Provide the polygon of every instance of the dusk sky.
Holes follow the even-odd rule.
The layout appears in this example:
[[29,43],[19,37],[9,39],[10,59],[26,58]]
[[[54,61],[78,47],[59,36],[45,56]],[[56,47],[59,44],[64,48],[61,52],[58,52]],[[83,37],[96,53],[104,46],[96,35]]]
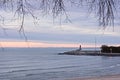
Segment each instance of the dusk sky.
[[[24,25],[25,33],[27,37],[30,42],[31,47],[32,47],[31,43],[36,43],[33,45],[38,47],[40,46],[44,47],[43,45],[47,45],[45,47],[49,47],[51,46],[56,47],[54,46],[61,47],[76,47],[80,45],[80,44],[85,47],[90,47],[95,45],[95,39],[98,47],[104,44],[107,45],[120,45],[120,36],[119,21],[115,20],[115,24],[114,31],[112,26],[109,26],[105,29],[104,30],[102,26],[99,26],[98,22],[97,17],[94,13],[90,13],[85,7],[76,8],[78,7],[68,7],[67,6],[66,11],[71,22],[67,22],[65,21],[65,17],[64,15],[53,20],[53,18],[51,15],[47,15],[43,16],[44,15],[39,13],[41,12],[35,11],[34,13],[38,18],[40,20],[35,20],[30,16],[29,15],[25,17],[25,23]],[[15,46],[17,47],[22,46],[22,45],[16,45],[16,43],[22,42],[19,44],[23,44],[24,45],[23,46],[28,45],[24,43],[24,37],[22,33],[20,34],[18,30],[20,25],[21,24],[19,20],[15,19],[17,18],[13,16],[14,12],[8,11],[7,12],[2,10],[1,9],[0,14],[6,19],[3,25],[1,20],[1,24],[0,35],[1,45],[5,47]],[[8,45],[4,42],[9,42],[9,45]],[[3,30],[2,27],[6,29],[7,30]],[[16,20],[10,20],[11,18]],[[115,17],[117,17],[116,15]],[[61,22],[60,20],[61,18]]]

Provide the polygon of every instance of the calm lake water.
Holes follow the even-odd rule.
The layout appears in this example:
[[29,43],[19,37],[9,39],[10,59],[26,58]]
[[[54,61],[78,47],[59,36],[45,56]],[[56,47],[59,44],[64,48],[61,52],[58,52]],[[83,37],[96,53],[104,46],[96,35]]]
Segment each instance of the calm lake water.
[[105,75],[120,74],[120,57],[113,57],[95,56],[83,56],[65,55],[58,55],[58,53],[66,51],[74,50],[74,48],[23,48],[19,49],[15,48],[7,48],[3,51],[0,51],[0,80],[63,80],[68,78],[81,77],[88,77]]

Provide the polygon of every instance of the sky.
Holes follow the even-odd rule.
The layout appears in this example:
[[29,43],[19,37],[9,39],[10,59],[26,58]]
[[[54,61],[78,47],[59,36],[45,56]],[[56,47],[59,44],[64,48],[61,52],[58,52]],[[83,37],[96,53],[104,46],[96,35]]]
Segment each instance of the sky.
[[[44,15],[37,11],[34,11],[34,14],[37,15],[38,19],[33,19],[30,15],[26,15],[25,18],[24,28],[25,30],[25,35],[26,35],[28,40],[26,41],[23,33],[21,31],[21,33],[19,32],[20,20],[13,16],[14,12],[8,11],[9,12],[1,10],[0,13],[5,19],[4,24],[1,23],[3,23],[1,20],[0,34],[0,42],[1,46],[6,47],[27,47],[28,45],[31,47],[79,47],[79,45],[82,45],[82,47],[94,47],[96,42],[96,44],[99,48],[102,45],[115,45],[119,46],[120,44],[120,36],[119,21],[117,20],[115,20],[115,24],[114,31],[112,26],[107,26],[106,30],[105,28],[104,30],[103,27],[99,26],[98,22],[97,17],[94,13],[90,13],[85,7],[76,7],[72,6],[71,8],[67,7],[66,10],[70,22],[65,20],[65,16],[63,15],[62,14],[60,18],[59,15],[57,18],[53,19],[54,18],[50,15]],[[11,20],[12,19],[14,20]]]

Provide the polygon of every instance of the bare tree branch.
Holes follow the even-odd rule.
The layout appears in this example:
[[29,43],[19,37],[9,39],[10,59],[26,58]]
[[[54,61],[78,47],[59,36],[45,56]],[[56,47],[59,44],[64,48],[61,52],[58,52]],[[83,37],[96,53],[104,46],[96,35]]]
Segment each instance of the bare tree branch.
[[[67,15],[65,16],[68,18],[66,11],[66,4],[69,2],[75,5],[80,5],[84,6],[83,4],[85,4],[85,6],[90,6],[89,7],[89,9],[93,12],[97,12],[99,23],[99,25],[104,27],[104,28],[109,25],[113,25],[114,27],[115,12],[116,8],[118,8],[119,3],[115,3],[118,2],[120,2],[119,0],[34,0],[36,1],[30,0],[0,0],[0,5],[1,9],[7,9],[9,10],[10,8],[15,10],[12,11],[15,11],[15,15],[17,13],[19,16],[20,17],[24,20],[23,18],[23,14],[25,19],[25,15],[29,14],[34,18],[36,18],[34,14],[33,15],[33,10],[38,10],[42,12],[40,13],[44,13],[47,14],[52,13],[54,18],[55,18],[61,14]],[[36,5],[33,5],[33,3],[36,3]],[[23,25],[24,22],[22,22],[22,25]],[[20,29],[24,27],[22,26],[21,27]]]

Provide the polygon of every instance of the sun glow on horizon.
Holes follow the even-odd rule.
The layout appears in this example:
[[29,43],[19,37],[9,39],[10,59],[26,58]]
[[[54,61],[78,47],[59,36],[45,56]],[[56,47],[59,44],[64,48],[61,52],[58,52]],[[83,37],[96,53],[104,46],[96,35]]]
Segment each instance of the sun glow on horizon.
[[[37,42],[33,42],[27,41],[29,42],[15,41],[3,41],[5,42],[0,42],[2,48],[3,47],[13,47],[14,49],[14,47],[18,48],[23,47],[44,47],[42,48],[47,47],[79,47],[80,44],[76,44],[66,43],[49,43]],[[88,44],[90,45],[86,44],[88,45],[82,45],[82,47],[93,47],[95,46]]]

